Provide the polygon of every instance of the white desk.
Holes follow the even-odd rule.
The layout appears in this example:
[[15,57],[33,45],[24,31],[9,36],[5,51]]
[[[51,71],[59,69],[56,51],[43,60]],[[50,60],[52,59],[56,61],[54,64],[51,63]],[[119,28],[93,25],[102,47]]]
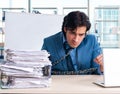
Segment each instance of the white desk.
[[70,76],[66,75],[58,75],[60,76],[56,75],[58,76],[52,76],[52,83],[50,87],[44,88],[37,88],[21,89],[0,89],[0,94],[3,93],[12,93],[10,94],[17,93],[25,93],[30,94],[30,93],[34,94],[37,93],[41,94],[39,93],[44,94],[59,94],[57,93],[62,94],[62,93],[65,94],[65,93],[72,94],[76,94],[74,93],[81,94],[120,94],[120,88],[105,88],[98,86],[92,83],[97,80],[100,80],[104,77],[97,75],[68,75]]

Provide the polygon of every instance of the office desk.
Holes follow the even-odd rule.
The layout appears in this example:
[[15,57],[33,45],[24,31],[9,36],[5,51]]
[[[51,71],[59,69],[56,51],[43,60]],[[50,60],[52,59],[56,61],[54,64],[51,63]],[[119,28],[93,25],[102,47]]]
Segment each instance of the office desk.
[[52,77],[52,83],[50,87],[44,88],[37,88],[21,89],[2,89],[0,90],[0,94],[3,93],[12,93],[10,94],[17,93],[25,93],[30,94],[30,93],[34,94],[37,93],[41,94],[39,93],[44,94],[63,94],[61,93],[66,94],[64,93],[72,94],[76,94],[74,93],[79,94],[120,94],[120,88],[104,88],[97,85],[93,84],[93,81],[100,80],[103,78],[102,76],[98,75],[60,75],[56,76],[57,75],[53,76]]

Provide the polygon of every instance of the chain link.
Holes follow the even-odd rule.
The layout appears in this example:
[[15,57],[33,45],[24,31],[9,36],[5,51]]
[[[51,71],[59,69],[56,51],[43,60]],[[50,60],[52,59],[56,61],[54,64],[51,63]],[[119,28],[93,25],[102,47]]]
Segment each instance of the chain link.
[[62,57],[58,60],[53,63],[52,66],[53,66],[59,63],[63,60],[68,56],[69,56],[71,51],[73,50],[71,49],[66,55]]
[[[88,69],[75,71],[52,71],[51,74],[56,75],[73,75],[86,74],[92,73],[96,71],[98,69],[96,68],[90,68]],[[58,60],[53,63],[52,66],[56,65],[57,64],[58,64],[68,56],[69,56],[71,51],[73,50],[71,49],[67,54]]]
[[52,74],[55,75],[75,75],[86,74],[90,74],[96,71],[98,69],[96,68],[90,68],[88,69],[76,71],[52,71]]

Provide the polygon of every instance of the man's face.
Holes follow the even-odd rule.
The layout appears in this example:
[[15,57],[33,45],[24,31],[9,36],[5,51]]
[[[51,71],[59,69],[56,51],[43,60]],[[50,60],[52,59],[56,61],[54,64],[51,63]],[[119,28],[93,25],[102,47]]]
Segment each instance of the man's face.
[[83,27],[78,27],[74,30],[66,30],[66,28],[64,28],[64,32],[66,33],[66,39],[69,45],[73,48],[74,48],[78,47],[84,38],[86,33],[86,28],[87,30],[86,26],[81,26]]

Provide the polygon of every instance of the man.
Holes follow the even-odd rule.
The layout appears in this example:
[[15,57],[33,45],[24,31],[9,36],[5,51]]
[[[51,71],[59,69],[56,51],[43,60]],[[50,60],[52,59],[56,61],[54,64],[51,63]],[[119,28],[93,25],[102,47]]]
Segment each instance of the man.
[[90,34],[87,34],[87,31],[90,29],[91,25],[91,24],[88,17],[85,13],[78,11],[75,11],[71,12],[67,15],[64,18],[63,24],[62,27],[62,31],[57,33],[57,34],[51,36],[44,39],[44,41],[42,49],[47,50],[50,54],[50,59],[52,62],[52,74],[90,74],[102,74],[103,70],[102,53],[102,51],[97,41],[95,36]]

